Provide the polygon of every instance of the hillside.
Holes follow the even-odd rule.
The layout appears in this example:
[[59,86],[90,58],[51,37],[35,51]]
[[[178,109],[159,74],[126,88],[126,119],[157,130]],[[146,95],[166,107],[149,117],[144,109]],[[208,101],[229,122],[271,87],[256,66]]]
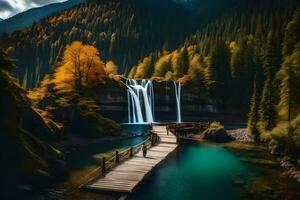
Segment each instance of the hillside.
[[212,98],[216,100],[219,112],[243,114],[248,120],[248,130],[256,141],[263,141],[285,153],[295,156],[299,156],[299,129],[300,77],[299,73],[300,53],[300,2],[296,0],[281,1],[277,0],[255,0],[241,2],[226,14],[213,21],[189,38],[179,47],[173,51],[160,54],[150,54],[130,70],[129,77],[134,79],[149,78],[161,80],[177,80],[184,85],[188,85],[191,93],[196,94],[200,97],[206,99]]
[[205,19],[203,20],[208,21],[216,17],[220,16],[219,17],[225,12],[229,10],[230,8],[235,7],[240,3],[244,1],[245,0],[229,0],[223,1],[225,0],[212,0],[208,1],[198,0],[173,0],[184,7],[191,12],[197,14],[199,19]]
[[51,4],[41,7],[33,8],[26,11],[18,14],[12,17],[5,20],[1,19],[0,20],[0,35],[6,32],[6,33],[10,33],[14,31],[18,30],[31,26],[34,22],[38,21],[44,17],[45,17],[56,12],[69,8],[75,5],[85,1],[86,0],[70,0],[65,2],[59,3],[55,3]]
[[1,37],[0,42],[2,47],[7,48],[11,47],[13,57],[17,59],[17,63],[18,69],[14,72],[24,87],[30,88],[35,87],[44,75],[52,71],[59,61],[62,51],[66,45],[75,40],[79,40],[97,47],[105,61],[112,60],[118,65],[120,73],[127,73],[130,67],[141,58],[153,51],[160,49],[164,46],[165,49],[172,49],[181,44],[189,33],[194,32],[193,24],[193,19],[186,11],[171,0],[162,0],[164,1],[153,0],[141,1],[137,0],[90,0],[88,2],[63,11],[48,17],[36,23],[32,27]]
[[[11,19],[12,29],[32,25],[0,36],[0,175],[2,179],[0,190],[0,199],[96,200],[107,199],[147,199],[151,200],[170,199],[178,200],[185,199],[300,199],[300,18],[300,0],[99,0],[88,0],[66,8],[61,4],[55,4],[23,13]],[[157,159],[164,158],[164,150],[157,152],[157,141],[172,136],[181,147],[174,152],[179,156],[166,157],[164,163],[153,172],[157,175],[147,177],[146,183],[132,183],[136,178]],[[128,178],[126,171],[133,167],[137,177]],[[131,186],[139,186],[133,190],[126,190]],[[21,0],[27,3],[39,0]],[[28,25],[20,23],[23,17]],[[147,160],[147,166],[139,162]],[[165,136],[156,134],[165,131]],[[73,0],[78,3],[84,0]],[[94,188],[86,187],[92,184]]]
[[[226,13],[197,31],[197,33],[187,39],[183,44],[173,51],[158,54],[154,52],[143,59],[133,68],[129,74],[130,78],[180,79],[182,82],[194,84],[194,86],[202,88],[198,95],[202,96],[218,98],[220,109],[225,110],[228,108],[244,112],[245,117],[249,107],[249,103],[252,92],[255,73],[259,79],[261,88],[264,80],[264,63],[270,61],[263,61],[267,57],[266,52],[268,37],[272,37],[272,59],[274,60],[275,70],[277,72],[282,61],[281,51],[284,34],[284,30],[294,11],[300,3],[296,0],[290,0],[283,2],[278,0],[274,1],[264,0],[255,0],[253,1],[242,1],[233,7]],[[214,88],[215,83],[220,85]],[[216,59],[213,64],[212,57]]]

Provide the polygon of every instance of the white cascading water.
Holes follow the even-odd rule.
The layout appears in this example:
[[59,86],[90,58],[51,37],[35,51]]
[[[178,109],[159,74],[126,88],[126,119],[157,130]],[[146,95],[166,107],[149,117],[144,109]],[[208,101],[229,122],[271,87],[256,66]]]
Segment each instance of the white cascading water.
[[153,112],[154,114],[154,94],[153,85],[151,80],[146,80],[144,79],[140,81],[129,79],[127,79],[126,82],[127,87],[128,103],[128,123],[140,124],[143,123],[153,123],[154,121]]
[[175,94],[176,98],[177,115],[177,123],[181,123],[182,122],[181,115],[181,84],[179,83],[177,84],[174,80],[173,84],[174,83]]

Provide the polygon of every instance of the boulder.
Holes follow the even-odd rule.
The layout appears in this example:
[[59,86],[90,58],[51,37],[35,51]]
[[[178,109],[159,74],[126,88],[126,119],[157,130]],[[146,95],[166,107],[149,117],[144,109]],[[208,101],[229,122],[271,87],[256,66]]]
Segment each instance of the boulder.
[[234,140],[234,138],[228,134],[224,128],[219,128],[215,129],[209,128],[203,132],[203,139],[208,140],[215,142],[221,143],[226,142],[228,142]]

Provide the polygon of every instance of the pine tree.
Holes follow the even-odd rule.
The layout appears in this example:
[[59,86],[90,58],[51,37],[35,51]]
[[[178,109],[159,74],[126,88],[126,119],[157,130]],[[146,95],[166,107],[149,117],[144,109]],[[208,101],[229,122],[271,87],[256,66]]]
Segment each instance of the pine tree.
[[249,133],[253,136],[255,140],[258,140],[259,132],[258,126],[259,118],[259,107],[260,97],[258,89],[258,87],[256,79],[255,79],[253,88],[253,92],[250,104],[250,111],[248,115],[248,120],[247,125]]
[[264,74],[266,78],[264,84],[264,85],[261,102],[260,105],[260,125],[261,123],[263,129],[266,130],[270,130],[274,128],[277,115],[276,110],[276,105],[277,101],[276,96],[277,91],[274,85],[275,85],[274,76],[276,69],[275,56],[276,58],[275,50],[276,46],[273,31],[270,31],[267,38],[267,42],[266,47],[265,54],[263,58],[263,64]]
[[266,77],[271,76],[273,77],[274,76],[274,72],[276,69],[276,62],[275,64],[276,58],[276,42],[274,32],[272,29],[268,34],[267,38],[267,42],[265,50],[265,54],[263,56],[263,65],[264,73]]
[[300,39],[300,6],[294,13],[293,20],[289,22],[286,29],[285,34],[284,40],[282,53],[284,57],[285,56],[290,55],[293,51],[296,45]]
[[281,117],[281,120],[288,121],[290,121],[297,116],[300,112],[300,41],[299,41],[291,56],[286,57],[284,62],[278,74],[279,77],[281,81],[280,88],[279,116]]
[[214,47],[210,53],[208,66],[206,74],[206,82],[208,86],[209,90],[211,94],[215,99],[219,101],[219,103],[225,105],[228,99],[227,97],[230,92],[230,84],[231,80],[230,71],[230,60],[229,62],[230,56],[229,50],[228,48],[224,42],[218,42]]
[[268,77],[265,81],[263,91],[261,100],[260,105],[260,111],[259,109],[260,117],[260,121],[261,127],[265,130],[270,130],[275,127],[275,122],[277,114],[276,109],[276,103],[274,93],[274,82],[272,78],[270,77]]
[[282,52],[284,57],[283,59],[284,61],[278,74],[278,76],[281,82],[280,85],[280,90],[279,113],[280,119],[286,121],[290,121],[300,112],[299,108],[300,104],[300,7],[295,12],[292,20],[288,24],[285,33]]

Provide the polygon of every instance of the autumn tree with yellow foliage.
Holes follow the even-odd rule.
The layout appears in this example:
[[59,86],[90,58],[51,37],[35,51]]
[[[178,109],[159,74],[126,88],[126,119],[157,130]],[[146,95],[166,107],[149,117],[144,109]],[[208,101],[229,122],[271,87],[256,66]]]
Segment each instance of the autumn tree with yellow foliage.
[[80,93],[83,88],[88,87],[95,86],[100,83],[103,83],[103,78],[105,75],[105,66],[104,62],[100,59],[99,51],[94,47],[89,45],[85,45],[78,41],[76,41],[66,47],[60,66],[55,70],[53,81],[55,84],[55,88],[58,92],[63,93],[75,91]]
[[114,77],[113,76],[118,74],[118,66],[112,61],[110,61],[106,63],[105,68],[106,75],[110,77]]

